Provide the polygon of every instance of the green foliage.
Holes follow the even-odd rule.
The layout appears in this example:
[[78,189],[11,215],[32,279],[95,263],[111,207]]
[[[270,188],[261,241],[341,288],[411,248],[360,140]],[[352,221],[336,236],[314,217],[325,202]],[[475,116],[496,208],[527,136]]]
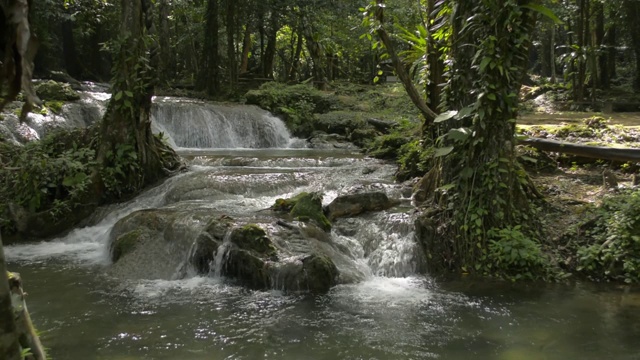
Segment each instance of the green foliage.
[[[377,137],[370,143],[366,149],[367,154],[374,157],[384,159],[391,159],[401,161],[406,165],[409,165],[409,161],[416,156],[420,157],[422,156],[415,153],[419,150],[415,145],[419,142],[420,124],[404,120],[398,123],[399,126],[393,128],[390,133]],[[404,158],[403,161],[399,159]]]
[[[2,208],[0,214],[4,214],[9,203],[13,203],[25,207],[31,212],[50,211],[55,217],[59,217],[72,210],[75,205],[81,200],[91,183],[90,174],[94,164],[95,151],[82,142],[85,134],[83,130],[76,130],[69,132],[61,130],[49,135],[39,142],[32,142],[22,147],[4,147],[2,160],[7,162],[0,170],[0,203]],[[3,223],[7,224],[7,219],[3,219]]]
[[336,99],[332,95],[326,94],[316,89],[309,85],[303,84],[288,86],[284,84],[273,82],[263,84],[260,89],[249,91],[246,95],[247,103],[259,106],[277,115],[282,115],[285,122],[294,135],[309,135],[312,128],[312,122],[314,118],[313,113],[324,113],[330,110],[332,106],[336,103]]
[[106,154],[106,165],[101,170],[101,177],[106,189],[106,198],[112,197],[119,198],[125,195],[134,193],[142,188],[143,182],[143,177],[141,168],[138,159],[138,155],[134,147],[128,144],[117,144],[115,151],[108,151]]
[[489,241],[486,253],[481,262],[476,264],[476,270],[482,270],[485,274],[515,281],[518,280],[549,280],[556,276],[557,270],[553,269],[547,256],[543,253],[539,244],[524,234],[521,226],[513,226],[515,227],[497,228],[488,229],[487,234]]
[[403,145],[402,145],[398,151],[398,162],[399,168],[396,174],[396,180],[403,181],[413,177],[418,177],[424,175],[430,168],[435,151],[434,147],[429,147],[425,148],[423,140],[416,139]]
[[71,88],[69,84],[58,82],[52,80],[49,80],[38,83],[34,87],[37,94],[42,100],[47,101],[72,101],[80,99],[80,95],[76,91]]
[[595,226],[589,230],[587,236],[591,239],[591,243],[578,248],[578,270],[590,277],[597,280],[604,280],[623,281],[629,283],[640,283],[640,190],[633,190],[606,199],[598,210]]

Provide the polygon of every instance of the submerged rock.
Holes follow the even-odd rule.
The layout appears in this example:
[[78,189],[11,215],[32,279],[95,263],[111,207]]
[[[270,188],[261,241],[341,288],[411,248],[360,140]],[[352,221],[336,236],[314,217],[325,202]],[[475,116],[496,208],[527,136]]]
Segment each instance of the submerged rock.
[[271,241],[267,236],[265,231],[256,224],[249,224],[233,230],[230,237],[230,241],[236,245],[241,249],[249,251],[261,255],[269,257],[274,257],[276,254],[276,250]]
[[333,220],[339,217],[352,217],[368,211],[379,211],[388,209],[398,204],[398,201],[389,199],[385,193],[381,192],[367,192],[365,193],[352,194],[339,196],[327,206],[325,210],[329,219]]

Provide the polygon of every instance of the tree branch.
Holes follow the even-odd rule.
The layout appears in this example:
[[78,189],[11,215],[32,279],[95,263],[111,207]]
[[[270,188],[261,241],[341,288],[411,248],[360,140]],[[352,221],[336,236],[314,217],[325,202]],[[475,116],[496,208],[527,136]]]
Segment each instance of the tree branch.
[[411,100],[422,114],[425,120],[425,125],[430,125],[434,121],[438,114],[429,107],[414,85],[401,60],[397,54],[390,38],[384,27],[384,0],[378,0],[378,5],[374,15],[379,24],[376,33],[381,40],[390,56],[397,74]]

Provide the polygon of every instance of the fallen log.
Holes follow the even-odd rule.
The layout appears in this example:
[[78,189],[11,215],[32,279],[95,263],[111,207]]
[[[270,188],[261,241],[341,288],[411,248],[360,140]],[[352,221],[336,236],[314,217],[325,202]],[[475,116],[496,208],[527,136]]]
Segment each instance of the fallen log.
[[554,140],[534,138],[519,139],[519,144],[527,145],[542,151],[564,153],[589,158],[626,162],[640,162],[640,149],[630,148],[618,148],[595,146],[571,143]]

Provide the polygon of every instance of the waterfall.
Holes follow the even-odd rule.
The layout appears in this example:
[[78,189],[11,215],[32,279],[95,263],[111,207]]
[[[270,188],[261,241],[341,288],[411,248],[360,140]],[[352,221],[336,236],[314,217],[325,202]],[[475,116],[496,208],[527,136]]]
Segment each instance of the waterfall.
[[157,99],[152,114],[154,132],[163,134],[169,143],[175,147],[181,148],[280,148],[295,147],[295,143],[283,122],[266,111],[254,106],[215,105],[206,103],[171,99]]

